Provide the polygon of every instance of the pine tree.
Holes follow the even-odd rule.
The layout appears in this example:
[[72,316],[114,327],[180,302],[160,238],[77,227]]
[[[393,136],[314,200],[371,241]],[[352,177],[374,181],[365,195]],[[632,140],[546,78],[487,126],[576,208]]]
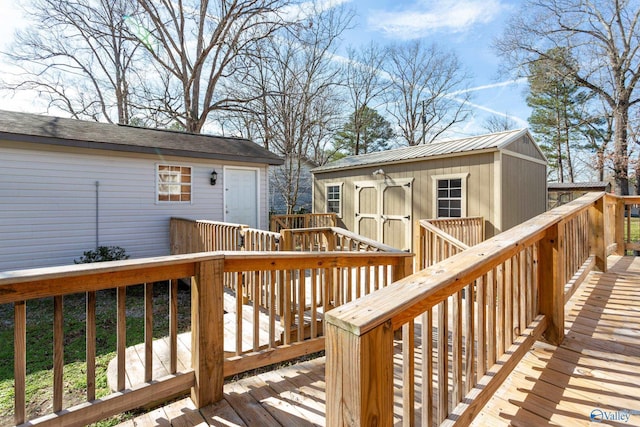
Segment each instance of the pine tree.
[[529,69],[529,78],[530,92],[527,98],[527,103],[533,110],[529,120],[532,131],[538,138],[541,147],[548,159],[552,170],[556,172],[558,182],[574,182],[575,176],[573,160],[573,152],[578,148],[583,136],[582,129],[585,122],[583,115],[586,109],[581,107],[589,101],[589,96],[580,87],[567,77],[566,70],[557,66],[558,62],[565,63],[573,62],[564,49],[555,49],[547,53],[547,56],[556,57],[561,55],[565,56],[562,61],[551,61],[547,59],[540,59],[530,64]]
[[375,110],[363,105],[357,113],[352,113],[347,121],[336,135],[334,139],[334,146],[336,153],[344,155],[356,155],[385,150],[389,148],[388,144],[390,139],[394,136],[390,123]]

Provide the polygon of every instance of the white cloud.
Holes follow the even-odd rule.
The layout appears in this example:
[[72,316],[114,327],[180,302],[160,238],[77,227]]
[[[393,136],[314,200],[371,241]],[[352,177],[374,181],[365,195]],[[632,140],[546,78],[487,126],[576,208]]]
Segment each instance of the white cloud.
[[307,1],[297,4],[285,6],[280,13],[281,17],[287,20],[299,20],[306,19],[318,13],[328,10],[346,3],[349,3],[353,0],[314,0],[310,1]]
[[368,24],[372,29],[381,31],[392,37],[404,39],[420,38],[438,32],[457,33],[467,31],[477,24],[488,24],[509,7],[498,0],[419,0],[414,5],[402,11],[385,11],[379,10],[371,11],[368,17]]
[[23,24],[22,13],[15,1],[9,0],[0,0],[0,49],[6,49],[12,40],[15,30],[19,28],[19,24]]

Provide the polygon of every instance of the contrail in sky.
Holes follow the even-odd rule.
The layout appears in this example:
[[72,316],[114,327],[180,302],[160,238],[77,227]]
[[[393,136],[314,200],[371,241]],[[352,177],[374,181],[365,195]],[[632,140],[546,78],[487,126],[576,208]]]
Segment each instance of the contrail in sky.
[[464,93],[479,91],[483,90],[512,85],[522,84],[527,82],[527,79],[523,77],[524,78],[520,78],[501,82],[492,84],[483,85],[465,89],[450,93],[449,95],[456,95]]

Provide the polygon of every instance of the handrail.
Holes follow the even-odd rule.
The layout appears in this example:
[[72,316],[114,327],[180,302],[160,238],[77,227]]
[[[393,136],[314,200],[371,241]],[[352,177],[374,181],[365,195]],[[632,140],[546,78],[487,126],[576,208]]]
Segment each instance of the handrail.
[[[85,424],[156,401],[159,397],[191,392],[192,399],[198,408],[221,399],[224,377],[325,349],[322,319],[326,311],[384,287],[411,273],[412,254],[404,253],[325,252],[321,253],[228,251],[224,252],[210,252],[6,272],[0,272],[0,304],[15,303],[15,423],[25,423],[26,365],[26,300],[54,297],[54,399],[53,409],[56,413],[28,421],[32,425],[43,423],[71,424]],[[177,371],[177,332],[174,328],[169,331],[171,369],[167,377],[154,378],[151,365],[153,343],[148,332],[153,326],[152,316],[146,313],[145,342],[144,382],[130,389],[125,388],[126,307],[124,301],[127,286],[145,283],[145,305],[153,306],[152,282],[171,280],[172,296],[177,290],[177,279],[191,276],[192,338],[192,367],[182,372]],[[87,292],[87,298],[87,332],[87,361],[87,403],[63,409],[63,295]],[[95,400],[95,383],[95,315],[96,291],[117,288],[117,393]],[[226,275],[235,278],[235,295],[243,295],[241,287],[251,287],[254,320],[259,323],[258,316],[266,316],[270,325],[267,346],[260,345],[256,324],[252,326],[254,345],[248,349],[242,348],[242,342],[231,355],[224,352],[225,300],[224,282]],[[245,305],[242,297],[236,299],[236,337],[242,338]],[[176,324],[177,304],[169,304],[170,323]],[[257,299],[264,297],[269,313],[263,315]],[[280,322],[283,336],[276,336],[275,322]],[[282,314],[275,313],[275,304],[282,306]]]
[[281,230],[284,243],[282,247],[288,250],[317,250],[363,251],[374,252],[378,251],[387,252],[404,252],[400,250],[341,228],[337,227],[318,227],[316,228],[309,228]]
[[271,215],[270,222],[270,231],[275,232],[279,232],[283,229],[311,228],[318,227],[337,226],[337,217],[336,213],[316,213],[314,214],[293,214]]
[[[592,193],[537,217],[357,301],[332,310],[325,317],[327,332],[327,425],[337,424],[348,414],[356,424],[392,425],[394,401],[393,390],[394,331],[403,328],[403,419],[414,420],[414,385],[416,322],[422,326],[423,377],[437,373],[436,385],[423,381],[422,424],[441,423],[449,417],[464,425],[471,420],[534,341],[543,334],[552,342],[560,342],[564,333],[564,287],[568,276],[573,276],[592,254],[594,267],[605,270],[605,225],[604,193]],[[431,399],[437,403],[438,413],[431,413]],[[448,400],[450,395],[455,409],[449,413]],[[433,339],[431,329],[437,325],[437,338]],[[371,348],[376,348],[377,357],[370,357]],[[572,264],[565,269],[565,263],[570,257]],[[571,239],[572,248],[566,244],[567,238]],[[432,352],[438,361],[432,364]]]

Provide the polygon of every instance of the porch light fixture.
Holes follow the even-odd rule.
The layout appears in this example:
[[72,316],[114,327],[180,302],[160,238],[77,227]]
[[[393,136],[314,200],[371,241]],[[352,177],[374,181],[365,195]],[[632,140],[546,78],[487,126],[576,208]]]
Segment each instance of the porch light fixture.
[[217,180],[217,173],[214,169],[211,173],[210,178],[210,185],[214,186],[216,184]]
[[386,176],[385,171],[384,173],[383,169],[379,169],[375,170],[372,174],[373,176],[382,175]]

